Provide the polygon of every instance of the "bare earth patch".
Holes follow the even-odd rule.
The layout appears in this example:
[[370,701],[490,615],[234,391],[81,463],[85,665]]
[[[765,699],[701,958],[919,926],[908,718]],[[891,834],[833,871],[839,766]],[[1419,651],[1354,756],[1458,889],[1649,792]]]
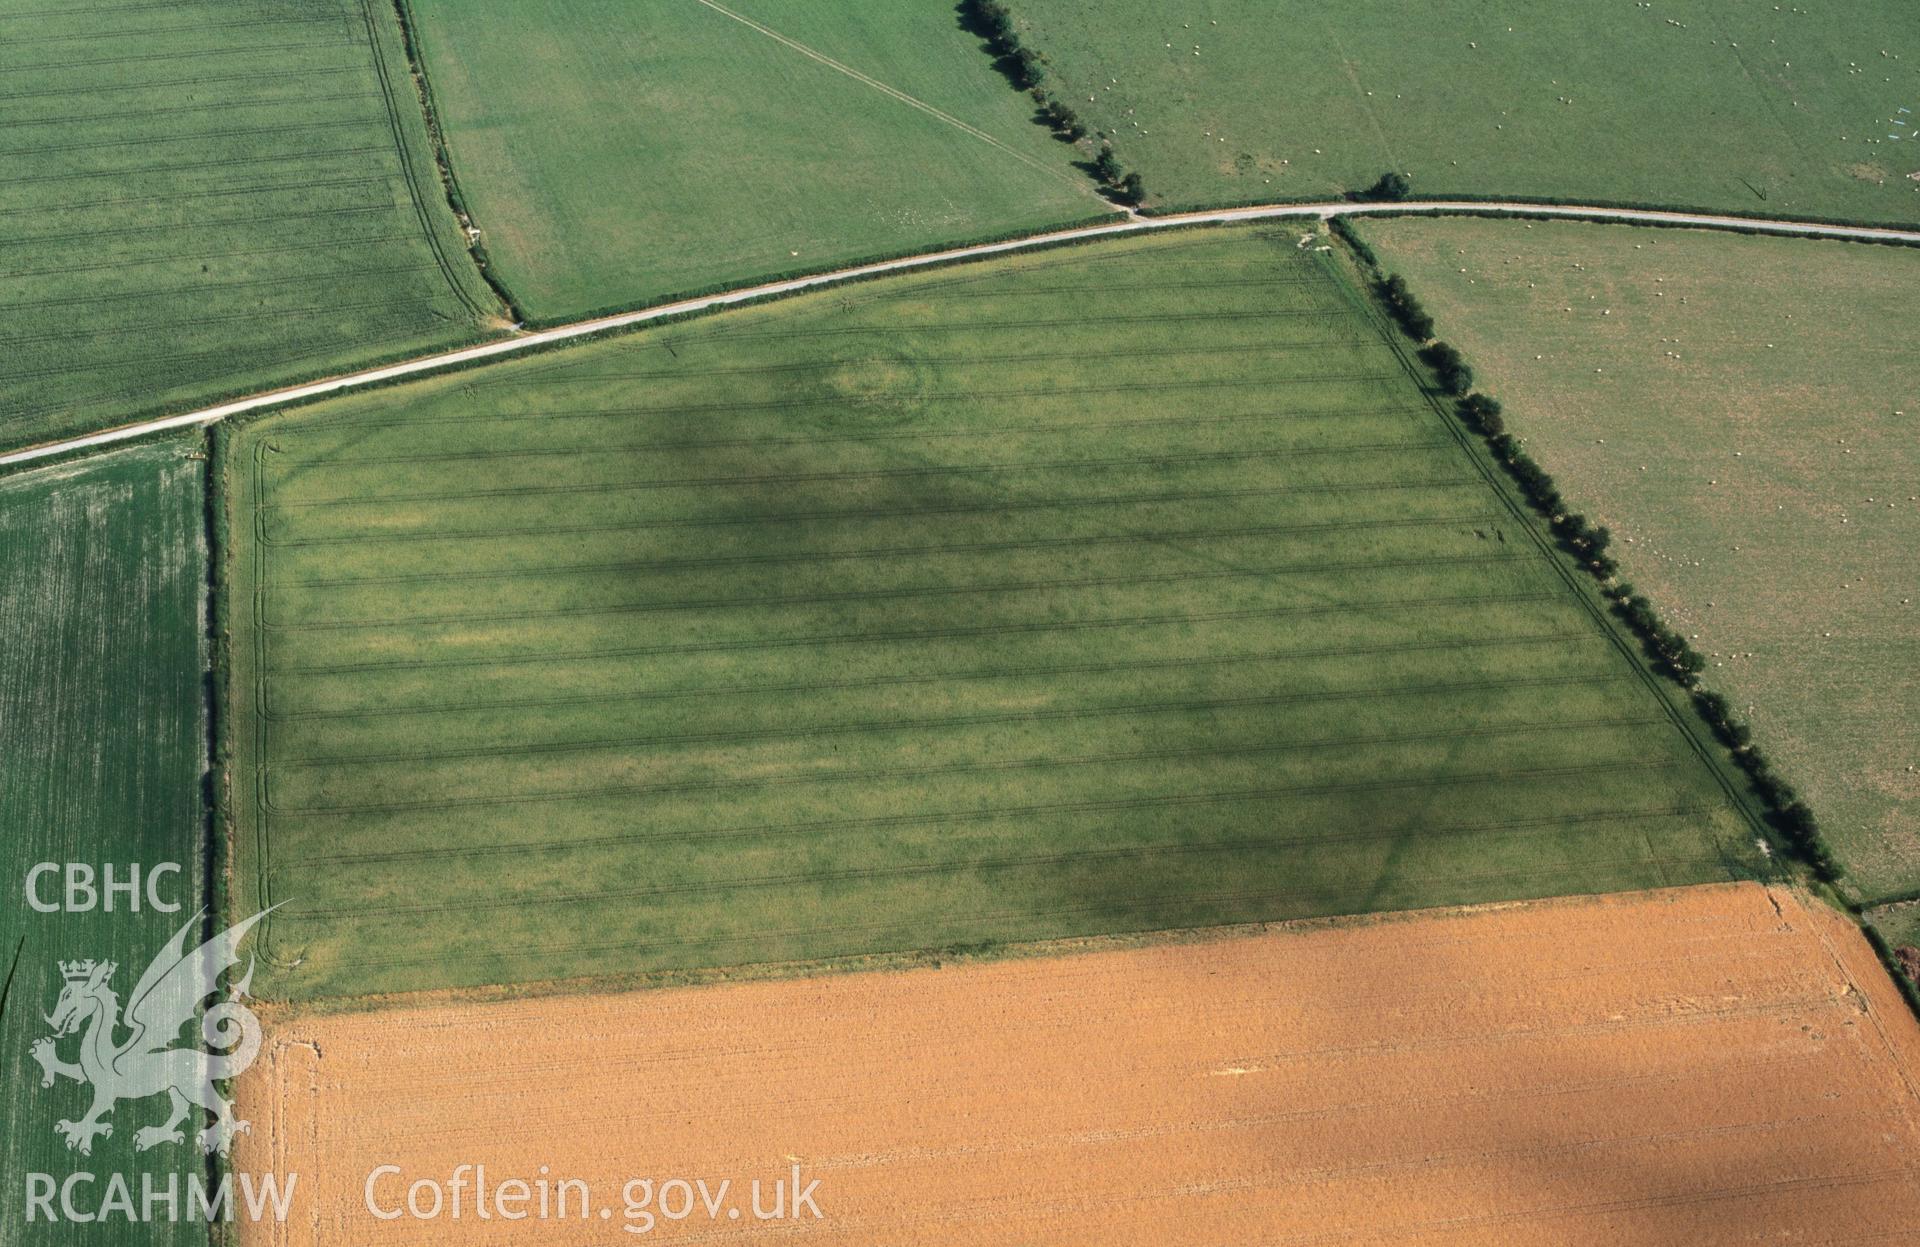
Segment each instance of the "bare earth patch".
[[[1743,1240],[1892,1241],[1920,1222],[1920,1030],[1854,928],[1790,891],[1739,884],[1296,926],[1211,940],[896,973],[300,1018],[280,1022],[242,1098],[255,1127],[237,1154],[237,1167],[299,1172],[301,1194],[289,1226],[248,1231],[248,1243],[588,1243],[628,1241],[619,1189],[629,1176],[731,1179],[736,1189],[802,1167],[824,1216],[776,1223],[705,1214],[653,1224],[652,1237],[709,1242],[902,1243],[1689,1243]],[[417,1177],[446,1185],[455,1165],[485,1163],[489,1180],[579,1177],[591,1184],[594,1216],[541,1223],[474,1219],[469,1189],[462,1219],[375,1221],[361,1202],[367,1173],[383,1162],[401,1167],[377,1189],[389,1207]]]

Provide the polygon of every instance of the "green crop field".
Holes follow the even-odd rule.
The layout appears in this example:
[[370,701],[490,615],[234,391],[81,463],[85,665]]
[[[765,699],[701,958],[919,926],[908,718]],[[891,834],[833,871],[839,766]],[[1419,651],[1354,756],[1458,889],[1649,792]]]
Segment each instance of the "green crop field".
[[1574,580],[1494,490],[1338,276],[1290,233],[1202,231],[1042,253],[834,291],[263,419],[238,432],[224,467],[235,489],[235,553],[237,884],[253,902],[286,902],[270,927],[275,991],[297,996],[654,971],[1723,879],[1758,868],[1753,829]]
[[[29,1054],[62,987],[58,961],[88,958],[118,962],[114,985],[124,997],[173,931],[202,904],[205,774],[203,461],[189,456],[200,443],[175,441],[98,457],[81,464],[0,478],[0,876],[9,892],[0,917],[0,1042],[10,1064],[0,1091],[0,1171],[8,1182],[9,1224],[18,1224],[26,1174],[201,1172],[202,1156],[181,1146],[135,1155],[134,1130],[165,1117],[165,1103],[123,1104],[115,1115],[116,1130],[84,1158],[68,1150],[53,1123],[85,1114],[88,1089],[65,1079],[45,1090]],[[187,907],[181,914],[114,912],[40,914],[23,904],[22,886],[32,865],[46,862],[182,864],[182,876],[163,881],[161,898]],[[130,1225],[34,1225],[19,1238],[0,1228],[0,1242],[164,1247],[206,1241],[204,1231],[187,1224]],[[38,894],[51,901],[61,889],[43,879]]]
[[557,319],[699,289],[1082,219],[1109,210],[1071,163],[1076,154],[1031,122],[1032,104],[991,70],[976,40],[961,30],[951,3],[878,4],[856,0],[781,5],[759,0],[532,0],[515,4],[478,4],[470,0],[410,0],[419,43],[456,176],[502,280],[534,318]]
[[384,0],[247,0],[79,7],[29,0],[0,11],[6,80],[0,84],[0,449],[118,424],[158,409],[181,407],[475,337],[499,309],[467,254],[435,171],[392,9]]
[[1920,589],[1912,555],[1920,540],[1920,370],[1911,334],[1920,250],[1597,225],[1401,219],[1364,226],[1386,266],[1404,272],[1447,336],[1477,365],[1481,385],[1506,401],[1508,422],[1576,506],[1612,527],[1622,568],[1710,658],[1706,682],[1733,698],[1784,775],[1805,792],[1850,870],[1850,887],[1866,898],[1920,889],[1920,686]]
[[1122,163],[1142,173],[1153,207],[1327,197],[1365,188],[1389,168],[1406,172],[1421,197],[1559,198],[1894,222],[1920,221],[1920,143],[1910,139],[1920,103],[1920,25],[1902,0],[1854,0],[1843,13],[1789,4],[1686,0],[1599,4],[1546,0],[1363,1],[1337,5],[1237,0],[1008,0],[1030,45],[1048,58],[1052,88],[1112,138]]

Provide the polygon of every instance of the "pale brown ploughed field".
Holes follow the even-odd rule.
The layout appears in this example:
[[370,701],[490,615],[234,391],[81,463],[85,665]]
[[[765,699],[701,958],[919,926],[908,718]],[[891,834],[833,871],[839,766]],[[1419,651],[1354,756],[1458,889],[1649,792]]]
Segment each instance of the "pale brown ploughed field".
[[[254,1123],[236,1165],[301,1174],[295,1219],[249,1243],[601,1244],[650,1241],[896,1244],[1666,1243],[1911,1241],[1920,1220],[1920,1030],[1854,928],[1791,891],[1741,884],[1311,924],[1215,939],[908,971],[282,1020],[241,1106]],[[458,1220],[376,1222],[361,1206],[364,1175],[383,1161],[403,1167],[378,1193],[397,1204],[404,1182],[484,1161],[490,1183],[539,1172],[585,1178],[614,1219],[508,1223]],[[621,1233],[620,1188],[627,1176],[748,1179],[788,1175],[795,1160],[818,1185],[819,1221],[662,1220],[645,1236]]]

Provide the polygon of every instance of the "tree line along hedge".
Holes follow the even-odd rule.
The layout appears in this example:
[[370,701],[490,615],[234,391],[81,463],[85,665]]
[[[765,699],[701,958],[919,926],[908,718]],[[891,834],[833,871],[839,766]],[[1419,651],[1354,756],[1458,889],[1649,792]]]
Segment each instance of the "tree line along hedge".
[[[1045,58],[1023,42],[1009,9],[997,0],[962,0],[959,8],[964,26],[984,40],[994,57],[994,64],[1017,88],[1027,92],[1036,104],[1036,120],[1070,143],[1084,143],[1093,136],[1074,108],[1045,86]],[[1087,167],[1106,197],[1129,207],[1142,203],[1147,195],[1139,172],[1125,170],[1108,142],[1102,141],[1093,161]]]
[[1376,254],[1343,218],[1334,218],[1331,230],[1349,246],[1371,278],[1372,290],[1385,312],[1416,345],[1419,358],[1432,370],[1440,389],[1454,399],[1453,412],[1463,425],[1478,434],[1536,512],[1545,519],[1559,544],[1598,580],[1613,612],[1630,628],[1654,667],[1686,690],[1696,711],[1742,770],[1765,809],[1768,823],[1821,880],[1832,882],[1844,874],[1811,809],[1792,786],[1774,772],[1770,759],[1752,740],[1751,728],[1737,718],[1725,696],[1699,686],[1706,661],[1682,634],[1661,619],[1649,598],[1617,579],[1618,565],[1610,553],[1611,531],[1570,508],[1552,477],[1506,428],[1502,405],[1493,397],[1473,389],[1473,371],[1457,348],[1435,337],[1435,323],[1401,275],[1382,272]]

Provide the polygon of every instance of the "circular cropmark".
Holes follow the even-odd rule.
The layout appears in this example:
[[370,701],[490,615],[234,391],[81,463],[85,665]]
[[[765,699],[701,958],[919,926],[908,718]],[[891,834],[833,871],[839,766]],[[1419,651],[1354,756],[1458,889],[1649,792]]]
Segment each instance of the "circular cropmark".
[[849,346],[830,354],[813,381],[816,420],[824,426],[846,429],[903,427],[922,416],[932,389],[933,368],[927,361],[893,346],[868,342]]

